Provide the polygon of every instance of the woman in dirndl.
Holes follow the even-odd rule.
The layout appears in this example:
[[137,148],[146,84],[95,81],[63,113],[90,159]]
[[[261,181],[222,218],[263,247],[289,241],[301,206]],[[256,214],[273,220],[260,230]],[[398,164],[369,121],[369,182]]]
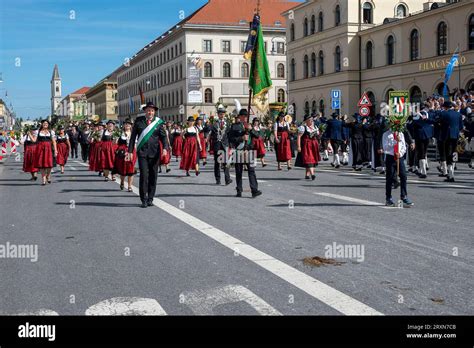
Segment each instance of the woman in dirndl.
[[319,133],[319,129],[314,124],[312,116],[308,114],[304,118],[304,122],[298,129],[297,147],[298,155],[294,166],[306,168],[306,172],[305,179],[310,179],[315,180],[315,168],[321,160],[317,137]]
[[57,153],[57,165],[59,165],[61,169],[61,174],[64,174],[65,165],[66,165],[69,154],[71,147],[68,135],[65,132],[65,130],[63,126],[59,126],[58,129],[58,133],[56,136],[57,148],[58,152]]
[[190,176],[189,171],[194,168],[197,177],[200,173],[199,170],[199,166],[198,157],[201,150],[201,145],[197,129],[194,125],[194,120],[193,116],[189,116],[187,120],[187,127],[184,131],[183,136],[183,151],[181,160],[179,168],[186,171],[186,176]]
[[36,149],[35,154],[35,158],[33,166],[36,168],[38,168],[41,173],[42,177],[42,186],[46,186],[46,182],[50,184],[51,182],[51,171],[53,167],[53,156],[56,157],[57,155],[57,146],[54,131],[50,129],[50,122],[47,120],[43,120],[40,125],[38,132]]
[[206,141],[207,136],[206,135],[207,129],[203,125],[203,118],[200,114],[196,119],[196,123],[195,127],[196,127],[198,131],[199,139],[201,145],[201,149],[199,155],[199,159],[203,161],[202,165],[204,166],[202,167],[206,166],[207,162]]
[[178,157],[182,157],[182,148],[183,144],[182,133],[181,125],[176,123],[175,123],[173,128],[171,132],[172,142],[172,155],[176,157],[176,162],[178,162]]
[[[160,159],[159,168],[159,173],[163,173],[162,172],[161,166],[164,165],[165,167],[166,173],[168,173],[172,170],[169,167],[169,166],[171,159],[171,151],[166,151],[166,155],[162,152]],[[170,145],[169,132],[170,134],[168,127],[165,128],[167,143],[168,141],[168,145]],[[162,150],[164,148],[164,144],[161,143],[161,139],[160,142]]]
[[280,112],[278,116],[278,120],[274,125],[274,133],[276,148],[276,156],[278,164],[278,170],[282,170],[281,163],[287,163],[288,170],[292,169],[291,164],[292,155],[291,154],[291,147],[289,135],[290,128],[290,124],[285,120],[285,116],[284,112]]
[[36,181],[37,177],[36,173],[38,172],[38,168],[34,167],[34,162],[35,158],[37,135],[38,134],[37,127],[33,127],[22,137],[21,142],[24,146],[23,167],[23,171],[26,173],[30,173],[31,177],[30,181]]
[[136,153],[136,149],[133,150],[132,162],[126,159],[126,154],[128,151],[128,147],[130,142],[133,124],[131,119],[124,120],[123,131],[117,143],[117,148],[115,156],[113,174],[120,174],[120,189],[123,190],[124,188],[125,177],[127,177],[128,188],[128,192],[132,192],[132,188],[134,176],[136,172],[135,166],[137,158]]
[[[113,142],[113,136],[115,125],[115,121],[109,120],[106,124],[106,128],[102,134],[101,140],[102,142],[100,147],[99,158],[99,168],[104,171],[105,182],[109,181],[109,173],[113,170],[114,166],[115,154]],[[112,173],[112,181],[116,181],[114,176]]]
[[256,153],[257,158],[261,159],[262,167],[266,167],[267,165],[264,158],[266,153],[264,142],[264,131],[263,129],[260,125],[260,121],[258,118],[254,118],[252,122],[252,128],[250,131],[250,135],[252,143],[252,149],[257,152]]

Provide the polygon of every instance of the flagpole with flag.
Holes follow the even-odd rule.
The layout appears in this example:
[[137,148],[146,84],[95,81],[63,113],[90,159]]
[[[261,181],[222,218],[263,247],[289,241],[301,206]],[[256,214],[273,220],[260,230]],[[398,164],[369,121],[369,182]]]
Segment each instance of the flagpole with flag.
[[134,111],[134,106],[132,98],[128,89],[127,88],[127,92],[129,97],[129,105],[130,113],[130,117],[131,119],[131,115]]
[[459,59],[459,46],[458,46],[455,51],[448,64],[445,71],[444,82],[443,95],[445,99],[449,100],[448,87],[447,85],[449,80],[450,79],[456,64],[456,63],[460,64]]

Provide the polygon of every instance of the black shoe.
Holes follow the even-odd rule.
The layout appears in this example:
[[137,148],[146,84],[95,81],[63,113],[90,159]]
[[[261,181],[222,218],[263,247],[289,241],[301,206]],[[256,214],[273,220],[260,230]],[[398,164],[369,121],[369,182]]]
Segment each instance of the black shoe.
[[120,190],[124,190],[124,184],[120,184]]
[[311,179],[314,181],[316,177],[315,175],[311,175]]
[[234,197],[242,197],[242,193],[241,192],[237,192],[236,196]]
[[147,206],[153,206],[153,200],[149,200],[147,203]]
[[448,175],[446,174],[445,174],[442,173],[437,176],[441,177],[448,177]]
[[100,172],[98,172],[98,176],[101,176],[103,174]]
[[221,182],[220,181],[216,181],[216,185],[221,185]]
[[202,166],[205,167],[207,163],[208,162],[203,162]]
[[190,177],[188,176],[190,176],[189,172],[186,172],[186,176]]
[[443,181],[448,182],[455,182],[455,179],[453,178],[448,178],[450,177],[447,178]]
[[267,166],[267,164],[262,164],[262,166],[263,168]]
[[427,177],[428,176],[424,174],[420,174],[419,177],[421,179],[426,179]]
[[201,171],[198,171],[194,174],[197,176],[199,176],[200,172]]
[[258,197],[258,196],[262,195],[262,192],[257,190],[258,191],[253,192],[252,194],[252,198]]
[[232,179],[228,181],[226,181],[225,185],[228,186],[229,185],[234,181]]
[[335,164],[333,163],[330,164],[332,165],[330,166],[335,167]]
[[385,175],[386,174],[385,170],[382,170],[380,173],[381,175]]
[[308,176],[305,176],[305,179],[310,179],[310,176],[306,175]]
[[362,171],[362,167],[358,167],[360,168],[356,168],[355,171]]
[[162,173],[162,169],[160,168],[158,173]]
[[166,168],[166,173],[168,173],[172,170],[169,168],[167,170]]
[[148,204],[147,206],[147,202],[142,202],[140,207],[143,208],[147,208]]
[[474,166],[470,163],[469,162],[468,167],[472,169],[473,167]]
[[339,163],[338,165],[335,166],[336,169],[339,169],[340,167]]
[[437,169],[441,174],[442,172],[441,166],[437,166]]

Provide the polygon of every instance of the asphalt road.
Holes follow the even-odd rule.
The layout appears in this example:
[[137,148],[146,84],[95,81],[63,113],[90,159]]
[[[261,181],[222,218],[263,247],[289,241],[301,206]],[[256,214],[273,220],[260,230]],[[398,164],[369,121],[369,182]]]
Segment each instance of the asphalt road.
[[[159,175],[155,206],[141,210],[136,187],[132,193],[120,191],[118,183],[104,181],[79,161],[70,159],[64,175],[54,172],[51,185],[43,187],[37,182],[28,182],[29,174],[21,173],[21,163],[10,157],[0,168],[0,246],[8,244],[38,246],[37,258],[0,258],[0,314],[114,314],[319,315],[437,315],[474,314],[474,305],[472,300],[474,255],[473,220],[474,171],[459,163],[454,185],[445,183],[437,175],[434,162],[426,181],[410,175],[408,192],[416,207],[405,209],[384,207],[384,177],[369,171],[352,172],[350,168],[332,169],[326,161],[318,167],[316,181],[305,180],[302,169],[276,171],[273,154],[269,153],[269,167],[256,169],[263,196],[253,199],[245,179],[243,198],[235,198],[235,185],[215,186],[211,164],[202,169],[202,175],[188,177],[172,162],[172,172]],[[317,257],[336,260],[336,264],[308,265],[302,259]],[[334,245],[346,251],[342,254],[328,255],[327,250]]]

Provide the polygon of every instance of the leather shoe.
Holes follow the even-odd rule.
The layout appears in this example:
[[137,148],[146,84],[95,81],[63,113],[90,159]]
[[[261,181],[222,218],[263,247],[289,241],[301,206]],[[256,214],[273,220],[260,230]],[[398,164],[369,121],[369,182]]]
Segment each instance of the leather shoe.
[[242,193],[241,192],[237,192],[236,197],[242,197]]
[[231,184],[233,181],[232,179],[228,181],[226,181],[226,186]]
[[146,202],[142,202],[141,204],[141,208],[147,208],[147,206],[148,206]]
[[147,203],[148,206],[153,206],[153,201],[151,200],[150,199]]
[[262,192],[260,191],[256,191],[252,193],[252,198],[258,197],[258,196],[262,195]]

